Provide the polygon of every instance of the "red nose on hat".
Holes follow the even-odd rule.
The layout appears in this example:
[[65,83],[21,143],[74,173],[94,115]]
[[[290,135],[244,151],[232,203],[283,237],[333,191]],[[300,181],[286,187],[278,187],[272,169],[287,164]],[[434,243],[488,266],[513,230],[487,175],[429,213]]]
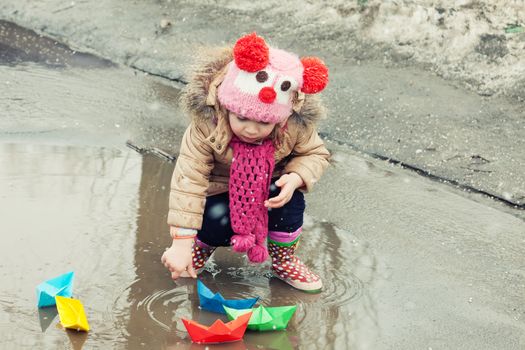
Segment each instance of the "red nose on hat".
[[271,87],[265,87],[261,89],[258,96],[261,101],[268,104],[273,103],[276,97],[276,93],[274,89]]

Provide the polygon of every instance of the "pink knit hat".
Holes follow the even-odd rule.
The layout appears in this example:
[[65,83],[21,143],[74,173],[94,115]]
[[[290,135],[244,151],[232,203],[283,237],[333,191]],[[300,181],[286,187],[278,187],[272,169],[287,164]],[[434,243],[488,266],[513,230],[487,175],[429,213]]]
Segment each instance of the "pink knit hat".
[[313,57],[300,59],[295,55],[282,50],[268,47],[263,38],[253,33],[240,38],[234,46],[234,60],[229,64],[227,73],[218,90],[218,99],[223,106],[230,111],[252,120],[273,123],[278,123],[283,121],[292,114],[292,105],[295,92],[299,91],[309,94],[317,93],[324,89],[328,82],[328,69],[320,59]]

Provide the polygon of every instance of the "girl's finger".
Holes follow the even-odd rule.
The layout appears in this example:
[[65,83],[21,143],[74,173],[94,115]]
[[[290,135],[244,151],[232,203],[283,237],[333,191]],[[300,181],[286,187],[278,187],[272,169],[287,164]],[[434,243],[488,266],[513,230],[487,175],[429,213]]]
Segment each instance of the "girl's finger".
[[278,201],[282,200],[283,196],[280,194],[277,196],[269,199],[270,202],[274,203]]
[[270,203],[270,207],[273,208],[279,208],[283,206],[287,201],[284,199],[281,200],[277,202]]
[[180,275],[180,271],[172,271],[172,272],[171,276],[173,280],[176,280]]
[[187,269],[188,274],[193,278],[197,278],[197,276],[196,272],[191,264],[190,264]]
[[284,185],[289,181],[287,181],[288,175],[286,174],[284,175],[282,175],[275,183],[278,187],[282,187]]

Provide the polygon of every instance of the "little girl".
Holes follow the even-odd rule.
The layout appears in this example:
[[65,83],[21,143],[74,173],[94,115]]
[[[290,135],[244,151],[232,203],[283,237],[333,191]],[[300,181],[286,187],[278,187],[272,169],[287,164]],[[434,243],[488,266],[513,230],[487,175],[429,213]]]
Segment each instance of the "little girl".
[[271,257],[273,275],[302,291],[317,292],[322,289],[321,279],[296,257],[295,252],[301,233],[305,203],[302,191],[310,191],[328,165],[329,154],[316,130],[316,123],[325,113],[319,101],[312,95],[324,89],[328,81],[328,70],[322,61],[313,57],[299,59],[293,54],[267,46],[265,40],[253,33],[239,39],[233,49],[225,49],[209,55],[209,59],[197,68],[183,96],[183,106],[192,114],[192,120],[183,137],[179,156],[172,176],[168,218],[173,244],[162,256],[162,262],[169,270],[173,279],[190,276],[194,278],[218,246],[231,246],[235,252],[246,252],[250,262],[260,263]]

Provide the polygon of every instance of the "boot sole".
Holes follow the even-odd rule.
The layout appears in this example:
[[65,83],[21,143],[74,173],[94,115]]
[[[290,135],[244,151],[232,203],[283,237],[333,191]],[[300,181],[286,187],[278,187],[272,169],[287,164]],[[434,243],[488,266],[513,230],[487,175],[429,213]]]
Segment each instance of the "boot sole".
[[[320,282],[321,284],[319,288],[309,289],[305,289],[300,287],[302,286],[298,285],[291,284],[294,283],[289,281],[289,280],[282,278],[277,274],[274,272],[272,272],[272,275],[292,287],[300,291],[311,294],[317,294],[322,292],[323,287],[322,282]],[[299,282],[297,283],[301,283],[303,282]]]

